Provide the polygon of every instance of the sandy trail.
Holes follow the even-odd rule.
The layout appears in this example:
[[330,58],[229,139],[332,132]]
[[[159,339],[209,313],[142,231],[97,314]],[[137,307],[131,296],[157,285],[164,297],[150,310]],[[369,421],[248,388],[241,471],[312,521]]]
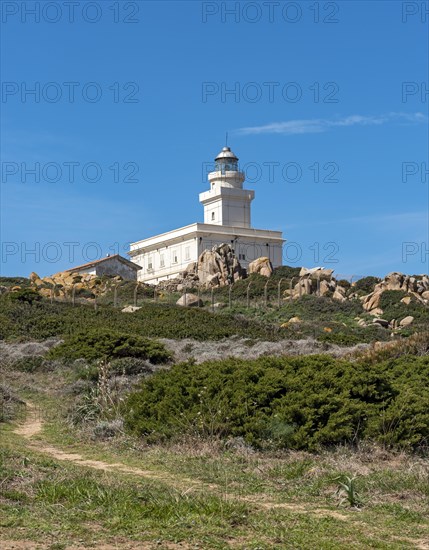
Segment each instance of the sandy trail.
[[26,403],[27,414],[25,422],[16,428],[13,432],[26,438],[30,438],[35,435],[41,432],[42,426],[42,422],[40,413],[40,409],[36,408],[33,403]]
[[218,485],[187,478],[165,474],[126,465],[122,463],[110,463],[103,461],[84,458],[81,454],[74,452],[67,452],[41,440],[32,438],[41,433],[43,425],[40,410],[31,403],[26,403],[29,412],[23,424],[14,429],[14,433],[28,439],[30,447],[57,460],[71,462],[78,465],[108,472],[117,472],[134,475],[163,482],[182,492],[188,493],[194,490],[209,490],[227,500],[244,502],[257,508],[267,510],[285,509],[297,513],[329,516],[338,520],[345,521],[351,520],[350,516],[334,510],[315,508],[307,508],[299,504],[271,502],[268,495],[249,496],[225,493]]
[[[344,514],[339,511],[320,508],[307,508],[299,504],[272,502],[266,494],[248,496],[225,493],[218,485],[206,483],[196,480],[141,469],[118,462],[112,463],[84,458],[81,454],[74,452],[68,452],[33,437],[42,434],[43,422],[40,409],[27,402],[27,415],[24,423],[15,428],[14,433],[25,438],[32,449],[58,460],[70,462],[85,467],[108,472],[118,472],[161,481],[182,492],[188,494],[193,491],[209,490],[227,500],[244,502],[261,510],[272,511],[282,509],[301,514],[330,517],[342,521],[354,521],[354,517],[350,514]],[[150,549],[154,548],[152,544],[135,546],[133,542],[129,541],[124,543],[102,544],[95,546],[98,550],[112,550],[116,548],[121,550]],[[3,540],[0,544],[2,549],[8,550],[26,548],[30,548],[25,541],[7,541]],[[429,550],[428,541],[412,540],[408,541],[418,549],[423,550]],[[183,548],[190,548],[186,544],[172,545],[162,546],[170,549]],[[31,548],[43,549],[49,547],[37,544]],[[80,546],[68,546],[69,550],[80,549]]]
[[[108,472],[119,472],[164,482],[180,491],[188,493],[194,490],[210,490],[228,500],[244,502],[262,510],[273,510],[284,509],[295,513],[329,517],[342,521],[354,521],[353,515],[333,510],[317,508],[307,508],[299,504],[271,502],[269,496],[264,494],[248,496],[224,493],[219,486],[191,479],[164,474],[129,466],[122,463],[110,463],[99,460],[87,459],[78,453],[65,451],[38,439],[31,439],[42,433],[43,423],[40,409],[33,404],[26,402],[28,413],[24,423],[16,427],[14,432],[28,440],[29,446],[33,449],[57,460],[70,462],[78,465]],[[94,547],[98,550],[123,550],[152,549],[159,546],[145,543],[136,545],[133,541],[119,541],[112,544],[101,544]],[[43,549],[51,547],[27,541],[8,541],[2,540],[1,545],[2,550]],[[407,539],[419,550],[429,550],[427,541]],[[177,545],[172,543],[161,547],[173,550],[190,548],[186,543]],[[68,546],[69,550],[80,550],[82,546]]]
[[[173,484],[178,488],[178,483],[171,483],[176,481],[172,477],[136,467],[128,466],[122,463],[111,463],[99,460],[89,459],[84,458],[80,453],[72,452],[67,452],[59,448],[37,439],[31,439],[42,432],[43,422],[40,409],[31,403],[27,402],[26,405],[28,413],[24,422],[13,430],[14,433],[30,440],[29,445],[31,448],[58,460],[71,462],[83,466],[99,470],[108,471],[117,471],[123,473],[136,475],[140,477],[151,478]],[[181,478],[182,484],[189,489],[189,485],[196,485],[196,480]]]

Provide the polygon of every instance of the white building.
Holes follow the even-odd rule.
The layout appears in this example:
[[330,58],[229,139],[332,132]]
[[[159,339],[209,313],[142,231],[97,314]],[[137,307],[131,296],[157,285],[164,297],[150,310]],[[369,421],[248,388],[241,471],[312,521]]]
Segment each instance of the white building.
[[126,280],[136,280],[138,271],[142,269],[140,266],[117,254],[112,256],[108,254],[105,258],[97,260],[66,270],[65,273],[88,274],[100,276],[106,275],[107,276],[115,276],[119,275]]
[[282,247],[283,243],[282,232],[251,228],[251,203],[254,198],[254,191],[242,188],[245,177],[238,167],[238,159],[228,147],[224,147],[215,160],[215,169],[207,175],[211,187],[199,196],[200,201],[204,206],[204,223],[196,223],[136,242],[132,243],[129,254],[134,262],[142,267],[138,274],[138,280],[153,284],[165,279],[177,277],[191,262],[195,262],[204,250],[223,243],[231,244],[242,266],[247,268],[250,262],[261,256],[269,257],[274,267],[282,266]]

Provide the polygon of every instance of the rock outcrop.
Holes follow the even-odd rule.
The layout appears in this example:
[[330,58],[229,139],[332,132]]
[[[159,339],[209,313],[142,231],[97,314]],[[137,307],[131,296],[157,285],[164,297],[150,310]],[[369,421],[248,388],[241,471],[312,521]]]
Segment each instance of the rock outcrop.
[[157,286],[160,291],[164,290],[168,292],[182,292],[186,289],[191,289],[196,287],[207,288],[226,286],[246,277],[246,270],[242,268],[231,246],[227,244],[216,245],[211,250],[204,250],[199,257],[197,262],[191,262],[178,278],[161,281]]
[[429,278],[427,275],[415,276],[411,276],[398,272],[391,272],[379,283],[375,285],[373,292],[361,298],[363,309],[372,314],[376,310],[382,312],[380,305],[382,295],[385,291],[392,290],[398,290],[408,293],[401,301],[408,305],[411,301],[412,297],[423,303],[429,303]]
[[405,327],[410,325],[413,323],[414,319],[414,317],[412,316],[407,316],[401,320],[399,324],[400,324],[401,327]]
[[227,244],[222,244],[218,246],[215,246],[210,250],[203,251],[198,260],[197,271],[199,282],[204,286],[225,286],[233,283],[245,277],[245,272],[242,268],[231,246]]
[[321,279],[323,278],[327,279],[331,279],[333,274],[334,270],[321,267],[308,268],[302,267],[300,271],[299,276],[302,277],[308,275],[318,277]]
[[141,307],[129,305],[129,306],[124,307],[121,311],[121,312],[126,313],[133,313],[141,309]]
[[201,299],[196,295],[191,293],[186,293],[183,295],[177,300],[176,305],[190,307],[202,307],[203,303]]
[[299,278],[293,288],[285,291],[283,296],[296,299],[306,295],[330,296],[334,299],[343,302],[347,300],[346,292],[346,288],[338,284],[337,280],[333,276],[333,270],[320,267],[309,269],[303,267],[301,269]]
[[[32,272],[29,277],[32,288],[38,291],[43,297],[50,298],[53,294],[56,299],[61,299],[69,298],[73,293],[81,298],[90,298],[96,295],[100,296],[110,291],[123,280],[121,276],[107,277],[100,277],[94,274],[81,274],[70,272],[59,272],[49,277],[40,278],[35,272]],[[148,286],[142,283],[138,283],[142,288]]]
[[248,269],[248,273],[250,274],[254,273],[259,274],[266,277],[270,277],[273,272],[273,267],[268,257],[260,257],[250,263]]

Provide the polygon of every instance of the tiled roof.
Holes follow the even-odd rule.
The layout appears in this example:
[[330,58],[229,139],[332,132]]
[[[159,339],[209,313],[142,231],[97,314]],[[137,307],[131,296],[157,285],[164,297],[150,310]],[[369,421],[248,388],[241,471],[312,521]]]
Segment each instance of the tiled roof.
[[110,260],[115,259],[123,263],[136,270],[136,271],[142,269],[140,266],[123,257],[118,254],[109,256],[84,264],[63,271],[67,272],[71,272],[80,271],[86,268],[90,268],[95,266],[103,262]]

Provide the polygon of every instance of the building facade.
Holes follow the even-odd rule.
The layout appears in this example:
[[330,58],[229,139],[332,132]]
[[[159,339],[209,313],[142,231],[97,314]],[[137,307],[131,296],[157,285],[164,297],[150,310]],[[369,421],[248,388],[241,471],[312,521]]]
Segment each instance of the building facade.
[[283,241],[282,232],[251,228],[251,203],[254,198],[254,191],[242,188],[246,177],[238,168],[238,159],[228,147],[224,147],[215,160],[214,171],[208,174],[210,188],[198,196],[204,207],[204,223],[196,223],[136,242],[132,243],[129,254],[133,261],[142,268],[138,273],[138,280],[154,285],[161,280],[177,277],[191,263],[197,261],[199,256],[204,250],[223,243],[231,244],[243,268],[247,268],[250,262],[259,257],[264,256],[269,257],[274,267],[282,266],[282,251]]

